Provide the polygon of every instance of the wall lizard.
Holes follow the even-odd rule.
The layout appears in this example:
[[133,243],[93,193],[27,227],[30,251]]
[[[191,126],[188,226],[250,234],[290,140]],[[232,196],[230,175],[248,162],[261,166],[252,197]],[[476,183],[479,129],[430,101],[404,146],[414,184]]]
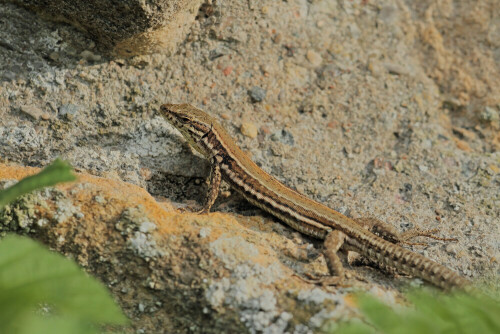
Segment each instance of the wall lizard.
[[[220,183],[222,178],[251,203],[276,217],[301,233],[324,240],[324,248],[323,253],[331,275],[326,283],[335,285],[341,283],[344,277],[343,266],[336,252],[341,248],[357,252],[369,260],[383,267],[390,268],[418,277],[444,289],[467,287],[471,282],[455,272],[421,255],[401,247],[399,243],[404,242],[403,236],[390,226],[376,219],[365,218],[359,219],[348,218],[340,213],[321,204],[286,186],[260,168],[247,157],[225,130],[216,120],[201,110],[187,104],[165,104],[160,107],[160,114],[182,133],[191,146],[211,161],[211,174],[209,180],[209,189],[205,203],[200,213],[208,213],[218,195]],[[405,237],[425,236],[437,239],[446,240],[432,236],[431,232],[408,233]]]

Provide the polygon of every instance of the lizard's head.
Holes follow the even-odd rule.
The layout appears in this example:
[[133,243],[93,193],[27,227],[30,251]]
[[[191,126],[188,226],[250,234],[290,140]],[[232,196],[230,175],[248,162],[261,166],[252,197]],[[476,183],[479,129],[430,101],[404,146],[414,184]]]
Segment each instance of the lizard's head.
[[201,141],[202,138],[207,135],[212,128],[213,124],[216,124],[215,120],[204,112],[188,104],[165,104],[160,107],[160,114],[170,123],[181,132],[191,146],[204,155],[207,155],[207,150]]

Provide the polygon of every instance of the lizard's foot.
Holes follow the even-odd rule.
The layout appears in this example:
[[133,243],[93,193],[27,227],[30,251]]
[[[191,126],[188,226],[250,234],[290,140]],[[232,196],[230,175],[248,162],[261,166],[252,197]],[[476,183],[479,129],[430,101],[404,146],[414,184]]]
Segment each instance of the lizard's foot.
[[437,240],[448,242],[453,241],[459,241],[455,238],[447,238],[439,237],[434,234],[440,230],[438,229],[422,230],[418,228],[413,229],[408,231],[400,234],[399,238],[399,242],[404,244],[411,245],[428,245],[424,242],[411,242],[408,240],[418,237],[424,237],[432,239]]
[[177,207],[177,211],[180,213],[192,212],[192,210],[190,208],[186,207]]
[[204,208],[206,207],[196,210],[193,211],[191,212],[199,215],[208,214],[210,212],[210,208]]
[[316,276],[308,273],[304,273],[305,277],[300,276],[296,274],[294,275],[303,281],[310,284],[320,285],[324,287],[329,286],[335,286],[342,285],[343,281],[343,277],[337,276],[326,275],[320,276]]
[[206,214],[211,210],[204,207],[200,209],[198,206],[194,206],[188,205],[190,206],[180,207],[176,209],[181,213],[185,213],[202,214]]
[[[396,277],[399,275],[398,271],[394,268],[387,265],[382,264],[368,258],[354,251],[349,251],[347,255],[347,262],[352,266],[368,266],[377,268],[383,271],[392,276]],[[362,280],[367,281],[361,276],[354,274],[358,280]]]
[[427,243],[421,242],[411,242],[408,240],[418,237],[425,237],[436,240],[445,241],[458,241],[454,238],[447,238],[439,237],[435,235],[439,230],[437,229],[423,230],[419,228],[415,228],[403,233],[399,233],[393,226],[382,221],[376,218],[369,217],[367,218],[354,218],[355,221],[365,228],[386,240],[396,244],[401,243],[409,245],[427,245]]

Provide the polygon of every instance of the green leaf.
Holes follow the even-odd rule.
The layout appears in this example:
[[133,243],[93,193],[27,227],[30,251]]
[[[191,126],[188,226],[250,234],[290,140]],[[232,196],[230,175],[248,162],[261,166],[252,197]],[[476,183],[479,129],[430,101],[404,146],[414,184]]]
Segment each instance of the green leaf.
[[370,334],[377,333],[375,329],[371,327],[364,323],[362,323],[358,321],[351,321],[347,322],[344,322],[340,323],[338,329],[335,330],[334,333],[339,334]]
[[18,324],[17,328],[14,329],[13,333],[20,334],[45,334],[50,333],[54,334],[58,333],[63,334],[69,333],[74,334],[92,334],[101,333],[97,327],[73,318],[63,317],[65,318],[57,317],[46,317],[33,315],[23,322]]
[[389,307],[374,297],[369,295],[363,294],[359,294],[357,298],[361,309],[366,316],[369,321],[377,328],[383,331],[389,331],[393,328],[397,328],[399,325],[401,320],[399,316]]
[[[389,334],[403,333],[426,334],[439,333],[453,334],[457,333],[470,334],[476,333],[487,334],[500,333],[500,303],[496,300],[483,294],[474,293],[466,294],[462,292],[447,294],[438,291],[416,290],[406,295],[413,304],[409,307],[400,307],[396,311],[371,296],[364,294],[358,295],[358,304],[364,316],[373,326],[372,332]],[[334,332],[342,334],[360,332],[367,333],[367,329],[351,321],[346,325],[342,325]]]
[[66,162],[57,158],[53,163],[45,168],[37,174],[24,178],[14,185],[4,190],[0,191],[0,209],[18,197],[25,194],[40,188],[51,186],[61,182],[67,182],[76,180],[76,176],[72,172],[71,166]]
[[[44,316],[51,318],[52,325],[74,326],[78,322],[90,324],[126,324],[126,319],[119,308],[102,285],[97,281],[83,272],[76,264],[60,255],[49,251],[36,242],[27,238],[16,236],[6,236],[0,243],[0,324],[2,324],[2,333],[10,333],[9,329],[13,330],[21,325],[25,326],[39,321],[35,316],[35,311],[40,309],[40,305],[48,305],[49,314]],[[61,319],[52,319],[54,315]],[[12,333],[23,333],[18,330]]]

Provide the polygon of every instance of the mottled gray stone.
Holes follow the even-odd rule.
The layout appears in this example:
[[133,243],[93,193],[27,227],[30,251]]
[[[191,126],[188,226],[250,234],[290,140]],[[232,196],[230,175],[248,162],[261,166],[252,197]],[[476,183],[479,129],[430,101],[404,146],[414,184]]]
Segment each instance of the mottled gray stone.
[[265,99],[266,95],[266,90],[260,87],[256,86],[254,86],[249,90],[249,94],[252,100],[252,102],[261,102]]
[[128,56],[159,51],[172,51],[180,40],[184,38],[198,11],[200,0],[152,0],[147,2],[139,0],[123,0],[119,1],[107,0],[9,0],[35,11],[46,19],[68,23],[86,32],[106,49],[121,56]]

